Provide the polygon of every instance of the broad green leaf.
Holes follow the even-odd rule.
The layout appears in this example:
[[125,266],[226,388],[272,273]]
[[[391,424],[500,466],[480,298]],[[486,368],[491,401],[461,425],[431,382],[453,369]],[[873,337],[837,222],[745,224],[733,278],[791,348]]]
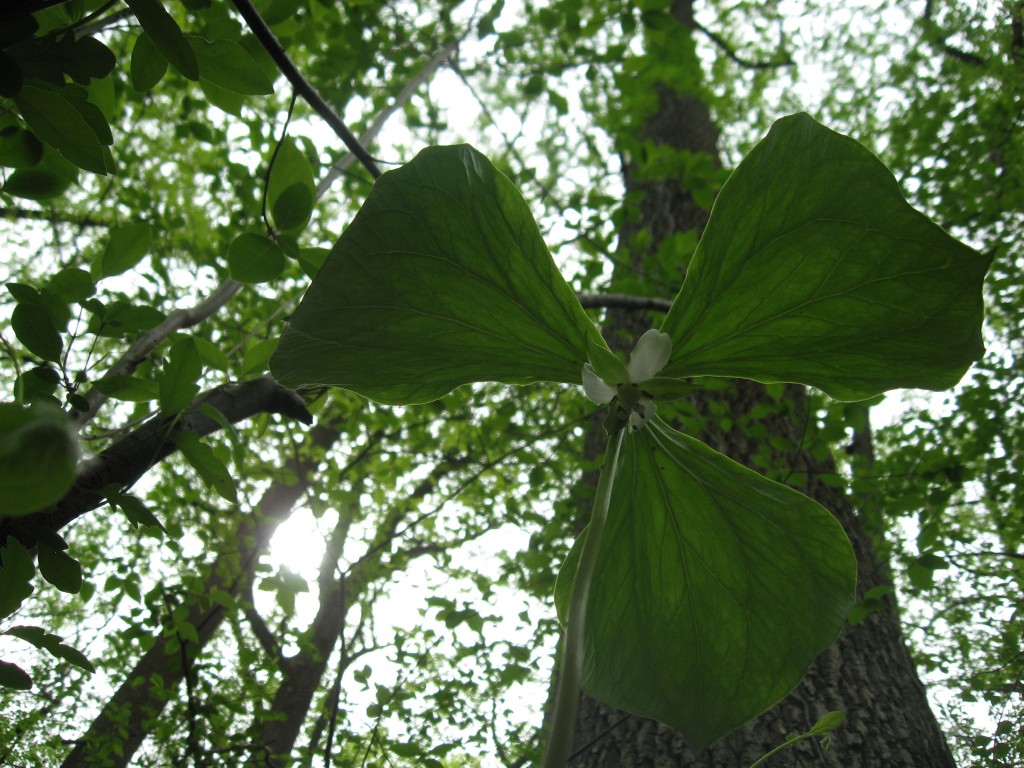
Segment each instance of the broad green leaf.
[[50,315],[43,307],[37,304],[19,303],[12,312],[11,326],[18,340],[33,354],[50,361],[59,361],[63,347],[63,343]]
[[177,23],[170,15],[159,0],[125,0],[127,4],[150,39],[166,60],[181,74],[189,80],[199,80],[199,66],[194,52]]
[[479,153],[466,145],[427,148],[403,168],[384,174],[375,184],[364,206],[335,246],[298,307],[271,362],[271,370],[284,386],[322,384],[340,386],[386,404],[427,403],[469,382],[488,381],[521,384],[544,380],[578,384],[588,351],[588,338],[604,343],[553,262],[527,204],[510,181]]
[[228,247],[227,255],[229,272],[233,279],[246,283],[256,283],[270,281],[279,276],[286,266],[286,258],[280,246],[268,237],[252,233],[243,233],[234,238]]
[[74,85],[61,88],[50,86],[42,87],[42,83],[34,82],[24,84],[15,101],[22,115],[36,136],[59,151],[68,161],[79,167],[100,175],[106,175],[108,168],[101,140],[95,129],[95,121],[91,115],[86,113],[90,105],[84,99],[80,101],[72,97]]
[[273,84],[250,53],[237,43],[229,40],[219,40],[209,41],[199,38],[190,38],[190,42],[198,62],[201,77],[217,86],[241,95],[267,95],[273,93]]
[[165,75],[168,69],[168,63],[166,59],[146,33],[142,32],[133,47],[130,62],[130,69],[132,86],[136,91],[143,92],[149,91],[159,83]]
[[82,582],[82,568],[79,562],[66,553],[65,549],[66,545],[60,537],[55,534],[50,537],[41,537],[38,542],[39,564],[39,571],[43,578],[58,589],[69,594],[76,594],[81,590]]
[[202,366],[198,350],[191,337],[186,336],[175,342],[168,354],[168,360],[159,378],[159,402],[161,411],[167,414],[181,411],[195,398],[199,391],[199,387],[196,383],[202,374]]
[[[697,752],[771,706],[794,688],[813,659],[834,641],[854,601],[856,570],[852,550],[843,530],[829,512],[799,492],[769,480],[655,419],[648,428],[626,438],[590,589],[585,631],[584,690],[621,709],[659,720],[680,731]],[[563,617],[569,592],[561,575],[557,592]],[[564,566],[572,570],[579,558],[577,545]]]
[[27,549],[16,539],[9,537],[6,543],[0,550],[0,619],[15,613],[21,604],[33,591],[31,580],[35,573],[35,569],[32,558]]
[[982,314],[981,286],[988,260],[954,239],[906,203],[893,176],[875,156],[854,141],[826,129],[805,114],[781,118],[735,171],[720,193],[681,290],[661,329],[673,338],[673,357],[661,375],[680,377],[707,375],[741,377],[766,382],[797,382],[812,385],[839,399],[863,399],[900,386],[942,390],[955,384],[984,350],[980,333]]
[[233,479],[226,465],[217,457],[212,448],[201,440],[196,434],[189,432],[179,432],[174,435],[173,440],[178,447],[187,461],[195,470],[205,485],[214,489],[220,496],[229,501],[236,502],[237,496]]
[[141,223],[136,223],[123,226],[112,231],[105,249],[101,257],[99,272],[100,277],[108,277],[120,274],[133,268],[150,250],[152,235],[151,227],[147,224]]
[[20,690],[30,690],[32,686],[32,681],[31,677],[15,664],[0,660],[0,686]]

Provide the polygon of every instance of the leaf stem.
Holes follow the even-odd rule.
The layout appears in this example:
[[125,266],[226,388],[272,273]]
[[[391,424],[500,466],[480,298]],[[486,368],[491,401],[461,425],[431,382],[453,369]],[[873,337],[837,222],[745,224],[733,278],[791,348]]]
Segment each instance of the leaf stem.
[[626,432],[621,430],[610,437],[600,475],[590,524],[582,535],[586,535],[574,580],[562,650],[562,657],[551,722],[550,734],[541,768],[564,768],[570,756],[581,690],[585,643],[586,612],[590,586],[597,563],[603,530],[607,516],[621,448]]

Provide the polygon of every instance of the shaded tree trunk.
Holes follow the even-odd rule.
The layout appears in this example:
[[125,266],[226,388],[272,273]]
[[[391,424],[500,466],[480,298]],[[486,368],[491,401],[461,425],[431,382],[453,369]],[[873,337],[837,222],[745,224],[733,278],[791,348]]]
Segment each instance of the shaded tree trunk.
[[[951,767],[953,763],[942,733],[932,713],[903,638],[894,601],[888,608],[845,630],[836,643],[816,660],[799,686],[778,705],[696,756],[676,732],[651,720],[634,717],[583,696],[570,765],[579,768],[607,768],[691,766],[743,768],[785,740],[787,734],[805,731],[830,710],[845,710],[848,721],[834,734],[827,752],[815,741],[805,741],[768,764],[795,766],[833,766],[837,768],[921,766]],[[717,450],[763,473],[766,455],[763,436],[783,438],[793,449],[770,451],[771,467],[788,467],[799,482],[790,483],[832,511],[851,539],[858,564],[858,599],[871,588],[888,582],[888,568],[880,561],[849,499],[828,482],[837,473],[832,457],[817,458],[803,446],[814,429],[802,386],[788,385],[778,402],[758,383],[740,380],[724,391],[702,392],[691,400],[696,417],[686,427]],[[622,250],[630,254],[633,269],[642,270],[644,257],[654,253],[667,237],[705,226],[707,215],[677,178],[639,179],[628,156],[624,166],[627,195],[642,197],[621,231]],[[717,132],[706,104],[694,94],[678,92],[666,84],[657,84],[659,107],[640,130],[640,139],[682,150],[709,154],[717,159]],[[606,335],[614,347],[626,347],[653,323],[647,313],[616,309],[608,313]],[[692,29],[692,0],[677,2],[673,13],[679,22]],[[594,425],[587,439],[587,453],[599,457],[604,438]],[[771,406],[767,417],[751,419],[750,410],[765,403]],[[643,251],[631,246],[641,229],[648,234]]]

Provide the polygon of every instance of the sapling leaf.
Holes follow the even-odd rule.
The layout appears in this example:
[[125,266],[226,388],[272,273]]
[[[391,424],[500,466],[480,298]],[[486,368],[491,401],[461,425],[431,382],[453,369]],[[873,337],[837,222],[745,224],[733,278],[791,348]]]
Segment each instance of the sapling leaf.
[[349,389],[385,404],[419,403],[437,399],[461,385],[482,380],[518,384],[544,380],[579,384],[582,364],[588,359],[588,341],[604,346],[603,340],[554,264],[526,202],[512,183],[478,152],[468,146],[428,147],[408,164],[379,178],[356,218],[340,238],[294,314],[269,367],[284,386],[333,385]]
[[989,260],[953,238],[905,201],[893,176],[873,154],[853,140],[825,128],[803,113],[778,120],[764,140],[743,160],[721,191],[682,287],[661,329],[673,337],[672,359],[661,375],[680,377],[707,375],[741,377],[766,382],[798,382],[818,387],[837,399],[860,400],[900,386],[942,390],[954,385],[984,350],[981,338],[982,304],[981,285]]
[[[679,730],[697,752],[774,704],[797,684],[811,661],[834,641],[854,601],[856,570],[852,550],[843,530],[829,512],[803,494],[761,476],[655,419],[650,427],[626,438],[591,585],[587,614],[583,687],[588,693],[621,709],[659,720]],[[560,617],[567,615],[565,602],[571,593],[561,573],[556,588]],[[580,545],[575,546],[563,568],[575,569]]]

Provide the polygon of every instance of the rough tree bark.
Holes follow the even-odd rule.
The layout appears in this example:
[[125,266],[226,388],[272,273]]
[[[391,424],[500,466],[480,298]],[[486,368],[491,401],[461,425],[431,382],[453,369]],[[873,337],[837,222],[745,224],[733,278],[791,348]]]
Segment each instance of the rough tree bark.
[[[697,756],[677,733],[653,721],[634,717],[583,696],[575,739],[572,768],[699,767],[746,767],[795,732],[804,732],[829,710],[845,710],[848,721],[833,735],[829,752],[809,740],[786,752],[770,764],[801,766],[953,767],[953,760],[932,712],[901,633],[895,603],[890,601],[888,610],[871,615],[860,624],[846,627],[839,640],[814,663],[801,683],[784,701]],[[751,467],[763,443],[752,435],[751,425],[800,447],[807,429],[806,396],[802,387],[786,386],[781,406],[758,383],[742,381],[726,391],[696,395],[693,405],[703,420],[700,438],[727,455]],[[669,236],[705,226],[707,212],[696,204],[678,178],[638,181],[628,161],[625,166],[626,192],[643,192],[636,216],[621,229],[621,246],[639,269],[645,254],[629,248],[637,230],[649,232],[650,254]],[[859,569],[858,598],[871,588],[887,582],[888,571],[859,522],[849,498],[823,480],[836,474],[833,458],[817,459],[806,449],[775,453],[776,466],[787,466],[807,482],[795,486],[833,512],[852,540]],[[717,159],[717,131],[707,107],[699,97],[658,84],[659,108],[644,125],[641,138],[682,150],[706,153]],[[620,309],[609,311],[606,332],[610,342],[628,345],[652,324],[649,313]],[[723,407],[734,424],[744,423],[744,415],[761,402],[773,404],[772,413],[743,429],[721,430],[718,425]],[[678,22],[693,30],[692,0],[682,0],[673,7]],[[600,456],[604,437],[593,426],[587,440],[590,456]]]

